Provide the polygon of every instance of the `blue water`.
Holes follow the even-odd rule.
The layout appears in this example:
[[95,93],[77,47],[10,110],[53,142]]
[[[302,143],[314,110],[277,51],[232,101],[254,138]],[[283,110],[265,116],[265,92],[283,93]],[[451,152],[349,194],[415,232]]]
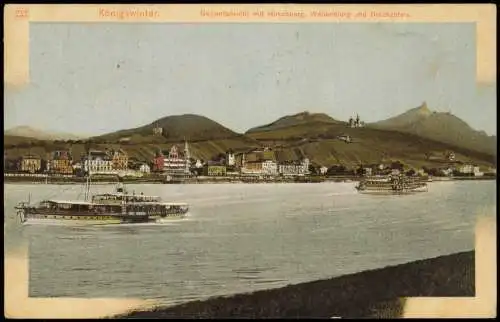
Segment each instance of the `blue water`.
[[[81,186],[5,184],[5,251],[12,251],[19,242],[26,239],[30,244],[30,297],[135,297],[158,300],[164,305],[217,295],[246,292],[325,278],[467,250],[474,249],[474,226],[477,214],[495,215],[496,186],[494,181],[471,181],[466,182],[430,182],[429,192],[403,196],[375,196],[358,194],[351,183],[291,184],[245,184],[131,185],[130,189],[160,196],[166,201],[187,202],[191,205],[189,218],[164,225],[129,225],[90,227],[44,226],[20,226],[13,210],[14,204],[25,199],[30,190],[33,200],[52,196],[61,199],[74,199],[81,191]],[[99,185],[96,191],[108,191],[113,186]]]

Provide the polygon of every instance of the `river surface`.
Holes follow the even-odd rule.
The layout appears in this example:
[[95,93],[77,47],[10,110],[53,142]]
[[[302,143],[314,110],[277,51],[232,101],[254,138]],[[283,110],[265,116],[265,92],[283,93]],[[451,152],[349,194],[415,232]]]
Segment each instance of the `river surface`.
[[[32,202],[43,198],[74,199],[83,192],[81,185],[6,184],[4,190],[4,211],[5,251],[11,251],[20,241],[29,240],[29,293],[31,297],[128,297],[154,299],[165,305],[218,295],[247,292],[337,276],[447,254],[474,249],[474,227],[477,215],[486,212],[494,216],[496,207],[496,181],[430,182],[428,192],[403,196],[375,196],[357,194],[354,183],[281,184],[246,184],[128,185],[129,190],[160,196],[166,201],[189,202],[191,209],[188,218],[165,224],[118,225],[86,227],[35,225],[21,226],[13,210],[16,203],[26,200],[30,191]],[[114,185],[95,185],[93,193],[110,191]]]

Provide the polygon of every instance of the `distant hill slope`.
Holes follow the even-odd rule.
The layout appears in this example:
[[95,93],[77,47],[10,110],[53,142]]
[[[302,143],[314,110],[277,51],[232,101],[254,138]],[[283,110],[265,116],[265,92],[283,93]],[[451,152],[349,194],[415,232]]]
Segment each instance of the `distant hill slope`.
[[[9,137],[11,143],[3,149],[8,159],[14,159],[29,154],[34,154],[44,158],[51,152],[58,150],[66,149],[70,150],[74,160],[79,160],[86,155],[87,143],[76,143],[45,141],[28,141],[24,138],[18,142],[14,141]],[[220,154],[224,154],[230,149],[236,152],[241,152],[262,147],[258,142],[245,142],[238,138],[233,139],[226,139],[189,142],[190,153],[193,159],[209,160],[213,157]],[[113,143],[91,143],[90,148],[100,150],[121,148],[127,153],[129,157],[145,162],[151,162],[156,152],[160,150],[169,150],[175,143],[181,150],[184,146],[184,142],[180,142],[162,143],[129,143],[125,144]]]
[[341,124],[342,122],[338,121],[323,113],[315,113],[304,112],[293,115],[284,116],[276,121],[266,125],[253,128],[249,129],[246,133],[252,133],[266,131],[271,131],[289,127],[292,126],[297,126],[303,124],[319,123],[336,124]]
[[[291,123],[287,126],[283,125],[272,130],[268,126],[255,128],[247,133],[248,136],[262,143],[263,146],[267,146],[275,149],[278,161],[295,160],[307,155],[315,164],[329,166],[335,164],[343,164],[347,166],[357,166],[361,164],[387,162],[394,160],[400,160],[416,167],[428,166],[439,167],[444,167],[450,164],[444,157],[447,151],[453,150],[458,161],[475,163],[479,165],[492,166],[495,162],[495,157],[489,154],[418,136],[414,134],[391,130],[366,127],[362,128],[351,128],[342,122],[319,122],[312,120],[308,122]],[[352,143],[346,143],[337,137],[348,134],[352,139]],[[438,155],[430,161],[428,155]]]
[[402,132],[410,133],[437,141],[476,151],[490,154],[496,156],[496,144],[497,140],[496,136],[489,136],[482,131],[477,131],[473,129],[465,122],[459,118],[449,113],[434,112],[428,109],[426,102],[420,106],[412,109],[402,114],[389,119],[369,124],[368,126],[374,128],[394,130]]
[[18,126],[4,131],[4,135],[30,138],[33,138],[41,140],[77,140],[85,137],[68,133],[58,132],[45,131],[28,126]]
[[[115,141],[127,137],[131,137],[137,140],[141,138],[148,141],[155,140],[159,143],[166,142],[182,141],[185,139],[192,141],[224,139],[242,137],[242,135],[235,132],[208,118],[203,116],[191,114],[170,116],[159,119],[149,124],[139,127],[110,133],[95,137],[93,139],[109,141]],[[154,137],[153,132],[154,127],[162,128],[162,135]]]
[[[119,131],[89,138],[90,146],[97,149],[114,148],[121,147],[132,157],[144,161],[150,161],[158,150],[168,150],[174,143],[183,148],[184,138],[188,141],[192,157],[207,160],[221,153],[226,153],[230,148],[234,151],[245,151],[249,149],[257,148],[261,146],[259,142],[244,135],[235,132],[203,116],[187,114],[166,117],[141,127]],[[80,159],[85,153],[85,141],[65,142],[41,141],[37,143],[30,140],[9,136],[6,140],[10,143],[6,146],[8,157],[18,157],[27,153],[33,153],[44,157],[49,152],[61,149],[71,149],[74,159]],[[153,135],[153,130],[156,126],[163,129],[162,135]]]
[[40,140],[33,138],[21,136],[9,135],[5,135],[4,133],[4,146],[7,147],[12,145],[27,144],[32,142],[33,143],[38,143]]
[[[497,160],[494,155],[447,143],[434,140],[403,131],[375,127],[351,128],[344,122],[337,121],[324,114],[301,113],[296,115],[286,116],[268,125],[254,128],[245,134],[239,134],[203,116],[191,115],[170,116],[141,127],[116,132],[92,138],[91,147],[99,149],[122,147],[131,157],[144,161],[151,161],[156,151],[169,149],[174,144],[182,146],[186,137],[193,158],[207,160],[230,149],[236,152],[241,152],[269,147],[274,151],[277,161],[297,160],[307,156],[314,164],[328,166],[342,164],[349,167],[369,164],[388,163],[392,161],[401,161],[409,165],[419,168],[423,166],[434,167],[446,167],[452,165],[444,156],[451,150],[455,152],[458,162],[473,163],[484,167],[495,166]],[[41,141],[4,136],[6,143],[5,150],[8,157],[17,157],[27,153],[37,154],[43,157],[49,152],[64,148],[71,150],[75,159],[79,159],[85,154],[85,141],[67,142]],[[413,116],[413,121],[425,118],[426,111],[417,111]],[[163,128],[163,136],[153,135],[153,129],[157,126]],[[352,137],[352,143],[347,143],[339,139],[342,134]],[[405,118],[399,118],[399,124],[405,124]],[[129,140],[121,141],[126,136]]]

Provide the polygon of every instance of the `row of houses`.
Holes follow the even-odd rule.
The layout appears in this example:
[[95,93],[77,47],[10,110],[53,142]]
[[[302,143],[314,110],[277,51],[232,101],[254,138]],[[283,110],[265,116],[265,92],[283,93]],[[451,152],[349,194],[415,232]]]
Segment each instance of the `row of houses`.
[[108,174],[125,173],[130,170],[142,173],[159,173],[177,177],[182,176],[190,176],[194,174],[210,176],[224,176],[228,174],[257,175],[271,176],[282,175],[287,176],[292,175],[305,175],[309,173],[309,159],[305,158],[293,161],[278,162],[274,152],[268,149],[261,151],[252,151],[236,154],[231,151],[212,160],[206,161],[192,158],[189,151],[189,147],[186,141],[183,149],[176,145],[165,151],[158,151],[150,162],[141,161],[130,158],[125,151],[120,149],[114,150],[91,150],[79,160],[74,160],[70,151],[55,151],[45,159],[35,155],[26,155],[14,161],[15,165],[7,166],[7,170],[18,171],[28,173],[50,173],[68,175],[81,173]]
[[[311,164],[310,160],[304,155],[301,159],[280,161],[287,158],[282,157],[278,158],[278,152],[270,149],[254,150],[236,153],[230,150],[225,154],[208,161],[192,158],[189,149],[188,143],[186,141],[183,148],[173,145],[170,149],[157,151],[152,160],[146,161],[130,158],[123,149],[91,150],[79,160],[73,160],[70,151],[55,151],[44,160],[37,155],[27,155],[13,162],[7,163],[4,156],[4,164],[7,164],[6,169],[28,173],[51,173],[67,175],[82,173],[116,174],[116,173],[131,174],[135,173],[146,174],[151,172],[178,177],[196,175],[215,176],[238,175],[261,176],[302,176],[310,174]],[[485,175],[478,166],[470,164],[463,164],[457,167],[448,167],[436,170],[439,175],[465,175],[480,176]],[[398,166],[375,165],[361,166],[362,174],[369,175],[390,171],[398,171]],[[335,167],[316,166],[314,168],[315,173],[323,175],[336,174]],[[425,175],[425,170],[415,170],[416,174]],[[496,169],[489,169],[485,171],[496,173]]]
[[61,174],[73,174],[73,163],[69,152],[65,151],[55,151],[52,159],[45,160],[37,155],[29,154],[13,160],[9,160],[4,157],[4,170],[9,171],[17,171],[27,173],[32,173],[49,172]]
[[[449,167],[444,168],[439,170],[439,174],[446,176],[458,175],[469,176],[481,177],[485,175],[484,171],[481,171],[479,166],[477,166],[469,164],[465,164],[455,168]],[[488,168],[488,173],[496,174],[496,169],[492,168]]]
[[117,171],[121,171],[129,169],[129,157],[123,150],[107,150],[103,151],[95,150],[90,150],[88,154],[78,161],[74,159],[69,150],[55,151],[44,159],[37,155],[31,154],[26,155],[14,160],[6,160],[4,157],[4,163],[6,166],[6,170],[15,170],[27,173],[38,173],[42,172],[66,175],[70,175],[80,171],[90,171],[96,173],[112,173]]
[[224,155],[220,155],[213,160],[206,161],[191,158],[189,152],[188,146],[186,143],[182,152],[175,144],[169,151],[163,152],[159,151],[153,160],[153,164],[152,171],[166,173],[170,175],[189,175],[194,172],[201,175],[210,176],[224,176],[228,174],[255,175],[271,176],[282,175],[305,175],[309,173],[309,159],[305,158],[293,161],[277,162],[274,151],[268,149],[251,151],[237,154],[230,150]]

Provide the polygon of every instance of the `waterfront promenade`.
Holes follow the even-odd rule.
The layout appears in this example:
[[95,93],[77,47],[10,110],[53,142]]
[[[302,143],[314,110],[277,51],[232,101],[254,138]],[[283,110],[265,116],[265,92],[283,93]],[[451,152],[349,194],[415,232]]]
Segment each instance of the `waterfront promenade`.
[[[163,175],[149,175],[140,177],[123,177],[120,179],[127,183],[136,184],[144,183],[145,184],[190,184],[245,183],[308,183],[331,182],[342,182],[359,181],[363,177],[350,175],[328,176],[319,176],[275,177],[239,176],[228,176],[222,177],[206,176],[202,176],[186,178],[168,178]],[[29,183],[52,184],[82,184],[86,182],[86,178],[82,177],[67,175],[24,174],[7,174],[4,174],[4,183]],[[496,180],[496,176],[484,176],[480,177],[432,177],[432,181],[469,180]],[[118,182],[117,176],[103,176],[96,175],[92,176],[92,183],[114,183]]]

